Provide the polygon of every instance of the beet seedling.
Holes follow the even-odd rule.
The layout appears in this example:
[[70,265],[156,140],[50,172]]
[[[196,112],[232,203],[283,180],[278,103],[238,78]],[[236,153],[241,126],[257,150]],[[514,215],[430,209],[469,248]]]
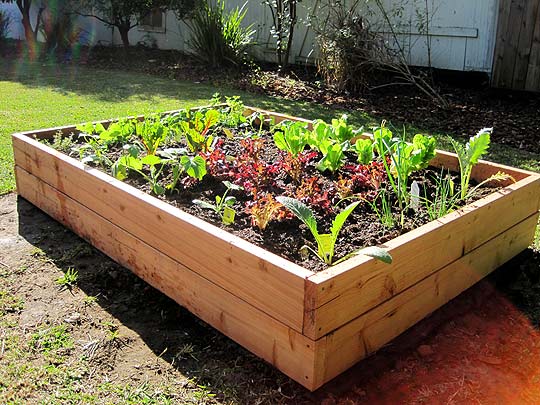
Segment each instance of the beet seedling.
[[217,195],[215,198],[215,204],[210,203],[199,199],[195,199],[191,202],[203,208],[212,210],[220,216],[224,224],[227,225],[234,223],[235,211],[231,208],[236,202],[236,198],[233,196],[228,196],[229,191],[234,190],[243,190],[243,187],[232,183],[228,181],[221,182],[226,186],[226,190],[222,196]]

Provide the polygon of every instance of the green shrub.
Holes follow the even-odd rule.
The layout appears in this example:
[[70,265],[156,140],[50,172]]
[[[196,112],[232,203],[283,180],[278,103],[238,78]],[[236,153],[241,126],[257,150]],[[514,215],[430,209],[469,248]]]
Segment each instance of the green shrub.
[[190,44],[194,52],[196,57],[206,64],[215,67],[231,65],[237,65],[245,59],[247,47],[252,43],[252,37],[255,32],[250,24],[248,27],[242,27],[242,22],[246,14],[246,3],[240,8],[237,7],[229,12],[225,10],[225,0],[218,0],[215,4],[205,2],[195,10],[193,17],[189,25],[192,32],[192,37]]

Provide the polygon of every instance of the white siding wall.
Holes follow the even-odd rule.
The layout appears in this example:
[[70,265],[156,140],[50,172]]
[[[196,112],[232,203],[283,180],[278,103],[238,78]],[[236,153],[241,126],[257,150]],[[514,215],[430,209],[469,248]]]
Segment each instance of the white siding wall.
[[[498,0],[428,0],[428,7],[431,15],[430,26],[431,56],[432,66],[445,69],[482,71],[491,72],[496,31]],[[426,40],[426,36],[417,29],[417,11],[422,12],[425,6],[425,0],[382,0],[388,9],[397,3],[404,4],[403,12],[399,19],[392,20],[399,35],[399,39],[411,65],[426,66],[428,62]],[[165,32],[147,32],[137,27],[130,31],[130,41],[133,45],[140,41],[155,42],[159,48],[170,49],[189,50],[189,30],[185,24],[177,21],[173,13],[166,14]],[[270,33],[272,22],[270,10],[258,0],[250,0],[247,5],[248,9],[245,19],[246,24],[252,24],[256,32],[255,38],[258,45],[254,47],[253,53],[260,58],[270,61],[274,60],[273,39]],[[298,4],[298,15],[299,19],[294,38],[291,61],[302,64],[309,57],[312,62],[317,53],[314,33],[307,23],[308,17],[317,7],[319,0],[304,0]],[[84,41],[90,43],[121,44],[117,30],[113,31],[93,18],[80,18],[80,23],[85,31]],[[0,8],[6,10],[12,15],[14,22],[11,28],[11,37],[24,39],[24,33],[20,24],[20,15],[16,6],[9,4],[1,4]],[[229,0],[230,7],[243,4],[244,0]],[[376,12],[372,12],[371,20],[377,20]],[[381,32],[385,30],[381,24]]]

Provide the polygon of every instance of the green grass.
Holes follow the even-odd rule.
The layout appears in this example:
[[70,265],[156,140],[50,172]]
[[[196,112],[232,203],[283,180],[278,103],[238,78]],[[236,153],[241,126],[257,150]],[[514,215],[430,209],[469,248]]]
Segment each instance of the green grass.
[[[8,61],[0,59],[0,195],[14,190],[13,161],[10,134],[14,132],[80,123],[86,121],[157,112],[206,104],[216,91],[224,95],[240,95],[246,104],[310,119],[322,118],[327,120],[344,112],[348,113],[352,124],[369,127],[385,117],[372,117],[361,111],[340,111],[309,102],[290,101],[261,95],[252,94],[221,86],[174,80],[130,72],[101,70],[75,66],[71,67],[57,66]],[[540,172],[540,156],[504,146],[493,144],[488,158],[495,161]],[[447,134],[434,134],[438,139],[440,148],[450,150]],[[407,127],[407,133],[424,132],[421,128]],[[479,128],[471,128],[471,134]]]

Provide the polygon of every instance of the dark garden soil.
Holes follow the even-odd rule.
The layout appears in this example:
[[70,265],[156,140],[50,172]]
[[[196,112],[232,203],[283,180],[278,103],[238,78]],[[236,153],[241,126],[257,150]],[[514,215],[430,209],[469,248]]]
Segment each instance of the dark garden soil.
[[[343,226],[336,244],[334,261],[339,259],[356,250],[366,247],[380,245],[430,221],[425,204],[419,200],[417,209],[405,209],[404,222],[400,225],[399,207],[388,182],[383,163],[374,161],[367,165],[357,164],[355,152],[347,152],[344,166],[337,173],[321,172],[315,167],[322,155],[308,149],[300,156],[307,156],[300,168],[297,182],[292,180],[291,170],[287,168],[287,154],[277,149],[269,131],[262,131],[257,139],[242,139],[234,128],[235,137],[230,139],[221,131],[216,131],[215,136],[220,139],[212,153],[208,152],[205,157],[208,173],[200,182],[186,175],[174,191],[157,197],[180,209],[313,271],[325,270],[328,266],[311,253],[302,255],[302,246],[308,246],[317,252],[317,246],[308,228],[288,210],[283,207],[278,208],[274,217],[263,230],[257,227],[252,219],[251,208],[263,196],[286,196],[298,199],[315,211],[319,233],[329,233],[334,217],[351,202],[360,201]],[[241,190],[231,190],[228,195],[235,197],[236,201],[232,207],[236,213],[234,223],[225,225],[217,213],[195,204],[193,200],[202,200],[212,204],[226,192],[223,180],[246,186]],[[421,198],[431,198],[435,193],[437,180],[441,175],[441,169],[429,168],[412,174],[409,182],[416,181],[419,186]],[[392,207],[394,224],[385,226],[370,204],[381,205],[378,195],[384,190]],[[132,170],[125,182],[152,195],[152,186],[140,175]],[[497,183],[479,189],[466,201],[457,201],[454,209],[476,200],[497,190]],[[121,145],[112,145],[105,155],[113,162],[125,153]],[[77,160],[86,137],[74,138],[76,143],[67,153]],[[459,191],[459,173],[450,173],[456,185],[456,196]],[[163,187],[173,175],[163,172],[161,180]],[[173,148],[188,146],[183,142],[166,145]]]
[[[74,341],[73,347],[62,352],[63,359],[57,367],[76,367],[77,377],[70,388],[80,393],[100,391],[97,403],[128,403],[111,390],[99,391],[98,387],[128,384],[150,388],[158,386],[173,404],[197,403],[250,404],[473,404],[532,404],[540,402],[540,304],[534,298],[540,289],[540,253],[530,249],[387,345],[375,355],[361,362],[316,392],[310,393],[198,319],[106,257],[23,199],[11,194],[0,197],[0,289],[20,298],[24,304],[15,308],[3,305],[0,339],[4,342],[0,355],[0,403],[16,393],[26,403],[38,403],[39,398],[48,398],[65,384],[53,379],[36,389],[33,381],[24,378],[24,371],[43,362],[43,356],[30,350],[23,363],[16,360],[13,347],[14,336],[21,342],[45,327],[64,324]],[[78,269],[79,277],[74,288],[61,290],[54,281],[69,268]],[[3,370],[17,367],[22,377],[10,381]],[[217,396],[200,396],[201,385]],[[110,339],[111,330],[119,331],[116,338]],[[97,297],[94,303],[87,296]]]

